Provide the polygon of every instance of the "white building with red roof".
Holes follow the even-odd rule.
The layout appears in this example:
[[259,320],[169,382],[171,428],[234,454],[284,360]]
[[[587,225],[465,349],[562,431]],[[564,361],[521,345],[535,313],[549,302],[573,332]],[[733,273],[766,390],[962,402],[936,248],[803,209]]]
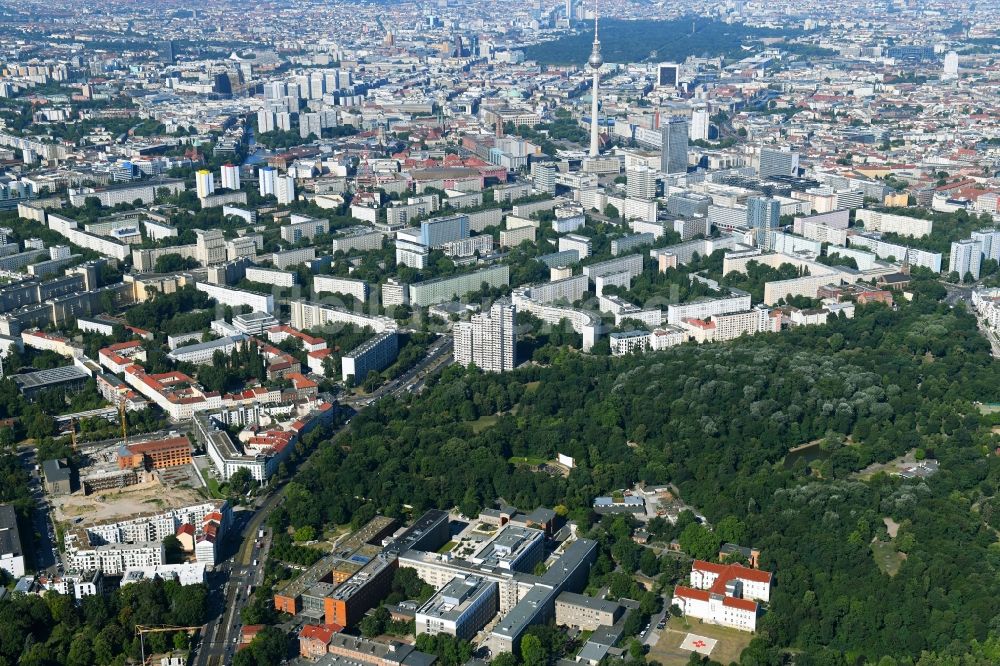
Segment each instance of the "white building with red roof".
[[721,564],[695,560],[690,576],[690,586],[676,586],[671,604],[678,606],[683,613],[710,623],[752,632],[756,630],[756,622],[760,612],[758,602],[769,602],[772,579],[772,573],[749,568],[739,564]]

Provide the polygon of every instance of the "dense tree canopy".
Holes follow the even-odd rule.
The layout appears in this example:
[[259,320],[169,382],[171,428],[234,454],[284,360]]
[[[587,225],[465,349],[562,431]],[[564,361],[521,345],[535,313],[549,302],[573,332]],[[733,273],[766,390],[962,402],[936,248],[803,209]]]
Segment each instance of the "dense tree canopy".
[[[1000,583],[995,532],[983,519],[992,516],[1000,473],[987,423],[976,405],[1000,400],[1000,377],[971,315],[936,302],[938,290],[918,280],[915,300],[895,311],[880,305],[859,307],[857,318],[719,345],[687,345],[645,357],[597,358],[556,350],[548,367],[532,366],[500,377],[452,367],[425,394],[402,401],[384,401],[356,418],[349,434],[320,449],[317,462],[299,475],[285,505],[293,526],[356,522],[380,509],[394,515],[433,507],[483,507],[499,497],[523,507],[564,505],[586,527],[593,522],[592,497],[639,482],[676,484],[683,498],[704,513],[715,531],[695,526],[672,534],[693,554],[709,555],[724,537],[756,545],[779,582],[757,637],[744,656],[746,663],[779,663],[788,647],[799,651],[798,664],[854,663],[855,658],[876,662],[884,655],[916,659],[924,651],[946,654],[985,650],[983,642],[1000,628]],[[939,460],[941,472],[917,481],[860,471],[914,450]],[[603,571],[622,594],[635,592],[627,580],[616,581],[610,559],[627,570],[670,570],[613,538]],[[515,462],[517,456],[549,461],[559,452],[574,456],[577,466],[566,478]],[[816,442],[821,454],[809,461],[785,459],[790,448]],[[888,551],[899,565],[894,573],[880,567],[875,551]],[[900,526],[895,539],[886,535],[886,517]]]

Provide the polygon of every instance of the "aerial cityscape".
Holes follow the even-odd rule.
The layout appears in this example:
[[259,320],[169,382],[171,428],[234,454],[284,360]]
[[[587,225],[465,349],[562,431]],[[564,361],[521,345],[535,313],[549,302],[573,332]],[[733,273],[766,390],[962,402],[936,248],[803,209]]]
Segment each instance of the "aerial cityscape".
[[530,2],[334,0],[190,3],[183,0],[0,0],[0,665],[57,666],[983,666],[1000,664],[1000,2],[974,1],[534,0]]

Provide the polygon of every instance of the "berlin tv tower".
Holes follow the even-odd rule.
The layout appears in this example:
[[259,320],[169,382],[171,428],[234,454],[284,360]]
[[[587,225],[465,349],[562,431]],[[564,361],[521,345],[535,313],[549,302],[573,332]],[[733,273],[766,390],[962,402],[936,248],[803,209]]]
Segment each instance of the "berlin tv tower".
[[592,104],[589,157],[593,158],[598,156],[599,150],[598,106],[600,70],[603,60],[600,50],[600,42],[598,38],[598,8],[595,1],[594,39],[592,52],[588,60],[588,65],[592,70],[593,79],[592,96]]

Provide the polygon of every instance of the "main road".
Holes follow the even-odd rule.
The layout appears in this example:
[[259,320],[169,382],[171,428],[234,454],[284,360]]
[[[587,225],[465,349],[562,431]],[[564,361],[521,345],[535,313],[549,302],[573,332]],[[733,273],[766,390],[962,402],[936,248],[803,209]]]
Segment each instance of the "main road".
[[[263,581],[263,559],[270,541],[268,535],[258,547],[260,529],[264,529],[270,513],[283,502],[288,483],[285,479],[266,496],[257,500],[253,513],[235,523],[233,533],[239,534],[242,540],[234,552],[208,576],[211,621],[205,625],[200,644],[196,648],[193,662],[194,666],[214,666],[231,663],[240,638],[240,610],[249,602],[251,585],[257,588]],[[343,405],[358,411],[386,397],[421,390],[427,378],[451,362],[452,340],[450,335],[442,335],[430,345],[424,357],[413,367],[368,395],[340,400]],[[349,427],[349,420],[332,433],[331,438],[340,437]],[[299,465],[298,470],[306,469],[313,461],[311,454]],[[245,515],[251,512],[236,512]]]

